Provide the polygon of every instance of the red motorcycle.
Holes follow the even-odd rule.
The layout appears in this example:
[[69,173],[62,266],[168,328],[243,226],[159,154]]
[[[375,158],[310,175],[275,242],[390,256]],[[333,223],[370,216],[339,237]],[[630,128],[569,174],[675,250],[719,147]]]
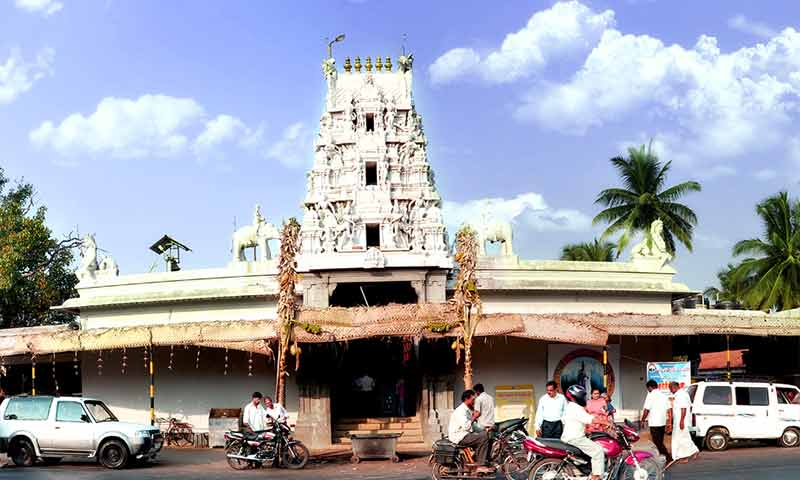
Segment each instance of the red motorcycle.
[[[604,480],[661,480],[663,475],[662,468],[650,452],[632,450],[632,444],[640,439],[637,429],[627,420],[624,425],[615,425],[617,438],[605,433],[598,432],[588,435],[592,440],[602,446],[605,452],[606,460]],[[529,480],[588,480],[591,476],[591,459],[578,448],[556,439],[539,439],[527,438],[525,447],[544,458],[535,464],[530,471]]]

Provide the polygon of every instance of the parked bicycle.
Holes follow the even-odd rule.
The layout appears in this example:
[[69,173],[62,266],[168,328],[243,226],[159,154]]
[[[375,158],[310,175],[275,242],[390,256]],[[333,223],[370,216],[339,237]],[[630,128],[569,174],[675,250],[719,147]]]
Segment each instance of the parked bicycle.
[[165,443],[168,445],[180,447],[188,447],[194,445],[194,436],[193,427],[190,423],[182,422],[174,418],[158,418],[157,421],[163,433]]

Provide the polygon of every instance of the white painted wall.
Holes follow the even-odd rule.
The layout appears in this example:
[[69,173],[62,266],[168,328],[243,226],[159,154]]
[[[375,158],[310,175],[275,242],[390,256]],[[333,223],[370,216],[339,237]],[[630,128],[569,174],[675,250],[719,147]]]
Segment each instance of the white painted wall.
[[[239,351],[229,351],[229,375],[224,375],[224,350],[205,348],[201,350],[199,370],[195,368],[196,348],[174,347],[173,370],[169,370],[169,347],[157,347],[156,352],[156,417],[173,417],[192,423],[196,432],[208,432],[208,416],[210,408],[240,408],[250,400],[253,391],[259,391],[265,395],[273,396],[275,387],[275,370],[272,361],[263,356],[253,355],[253,377],[248,376],[248,353]],[[122,351],[103,352],[103,374],[98,376],[97,355],[92,352],[81,353],[83,395],[102,399],[121,420],[149,424],[149,378],[145,370],[142,349],[127,350],[128,362],[127,374],[121,375]],[[296,420],[298,401],[297,389],[290,377],[287,387],[287,406],[293,424]]]
[[660,314],[667,315],[671,314],[671,293],[656,293],[596,292],[586,291],[564,292],[525,291],[511,293],[481,292],[481,297],[484,313],[554,314],[563,313],[627,313]]

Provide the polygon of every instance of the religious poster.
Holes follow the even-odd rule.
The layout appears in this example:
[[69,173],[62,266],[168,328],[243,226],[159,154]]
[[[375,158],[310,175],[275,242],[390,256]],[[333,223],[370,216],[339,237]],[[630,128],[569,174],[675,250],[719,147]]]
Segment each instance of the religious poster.
[[529,419],[528,426],[529,432],[533,424],[535,412],[535,405],[534,386],[530,384],[525,384],[521,385],[511,385],[497,386],[495,390],[495,422],[525,417]]
[[611,402],[619,407],[621,403],[621,397],[616,387],[616,378],[619,373],[620,354],[619,345],[608,345],[607,381],[608,385],[604,385],[603,349],[598,347],[570,345],[566,344],[549,344],[548,349],[548,380],[552,379],[558,384],[561,392],[565,392],[572,385],[579,384],[585,387],[589,393],[593,389],[597,388],[611,396]]
[[670,394],[668,386],[673,381],[678,382],[681,388],[691,383],[691,362],[648,362],[647,367],[647,380],[654,380],[658,385],[660,391]]

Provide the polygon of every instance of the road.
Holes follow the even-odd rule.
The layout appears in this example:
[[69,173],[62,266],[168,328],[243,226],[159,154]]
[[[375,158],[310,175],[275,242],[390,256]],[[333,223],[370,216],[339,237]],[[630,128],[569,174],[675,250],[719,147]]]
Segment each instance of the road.
[[[341,461],[312,464],[305,470],[296,472],[281,470],[232,471],[225,463],[220,450],[190,450],[184,451],[166,450],[158,464],[119,471],[110,471],[89,462],[72,462],[50,467],[12,468],[0,469],[0,478],[12,480],[107,480],[163,480],[177,478],[205,480],[224,478],[284,480],[325,479],[340,480],[357,478],[367,480],[418,480],[429,479],[427,462],[423,458],[407,459],[399,464],[376,461],[354,465]],[[791,450],[767,447],[733,449],[723,453],[703,453],[697,461],[687,465],[679,465],[670,470],[665,478],[669,480],[792,480],[800,478],[800,449]]]

